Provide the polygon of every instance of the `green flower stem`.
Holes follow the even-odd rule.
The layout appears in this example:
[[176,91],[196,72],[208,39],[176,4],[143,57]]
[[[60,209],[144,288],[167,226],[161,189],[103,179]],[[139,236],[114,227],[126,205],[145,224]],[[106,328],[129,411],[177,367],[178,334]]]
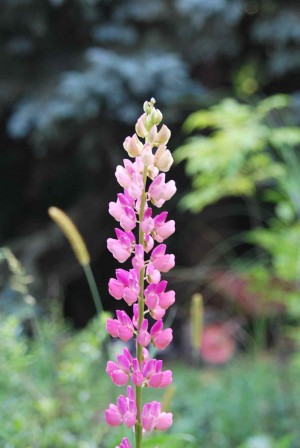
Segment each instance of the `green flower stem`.
[[97,286],[95,280],[90,264],[82,264],[83,269],[87,280],[92,297],[98,314],[102,312],[103,312],[103,308],[101,300]]
[[[142,386],[136,386],[136,395],[137,417],[137,422],[135,426],[135,434],[136,448],[142,448],[142,428],[141,419],[142,397]],[[146,191],[147,169],[145,165],[143,175],[143,190],[141,200],[140,210],[139,215],[139,242],[144,248],[144,233],[141,227],[141,224],[144,216],[146,200]],[[144,288],[145,266],[140,270],[140,277],[139,281],[140,291],[138,299],[139,316],[138,321],[138,333],[144,317]],[[137,342],[137,358],[141,369],[142,365],[143,355],[142,351],[143,347]]]

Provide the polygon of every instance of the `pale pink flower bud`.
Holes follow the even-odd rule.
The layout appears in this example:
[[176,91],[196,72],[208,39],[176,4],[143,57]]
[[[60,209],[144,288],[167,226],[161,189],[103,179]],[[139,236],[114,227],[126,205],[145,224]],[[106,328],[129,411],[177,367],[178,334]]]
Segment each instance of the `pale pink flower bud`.
[[128,194],[135,200],[139,199],[141,196],[143,188],[143,179],[141,174],[136,172],[136,173],[133,174],[131,183],[130,184],[127,191],[128,191]]
[[157,132],[156,141],[156,146],[161,145],[166,145],[169,140],[171,135],[171,131],[169,129],[166,125],[162,125],[162,126],[158,133]]
[[153,108],[152,112],[151,113],[151,117],[152,121],[155,125],[159,125],[161,122],[163,118],[163,116],[160,110],[158,109]]
[[131,182],[131,179],[128,173],[125,168],[120,165],[118,165],[116,169],[115,175],[119,184],[125,189],[129,187]]
[[124,213],[124,209],[122,205],[118,201],[116,202],[110,202],[109,205],[109,212],[111,216],[113,216],[116,221],[120,221],[121,218],[123,213]]
[[124,142],[123,145],[124,149],[126,150],[130,157],[136,157],[141,155],[143,147],[143,145],[138,138],[136,134],[135,134],[131,137],[127,137]]
[[156,102],[154,98],[150,98],[152,99],[149,101],[145,101],[143,105],[143,109],[146,114],[150,114],[154,107],[154,105]]
[[169,170],[173,163],[173,159],[171,153],[166,147],[165,145],[160,145],[157,150],[155,154],[155,158],[154,163],[157,168],[161,171],[165,172],[169,171]]
[[147,124],[147,116],[145,112],[137,121],[136,125],[135,126],[136,133],[139,137],[144,138],[148,135]]
[[141,156],[141,161],[142,161],[144,165],[150,166],[150,167],[154,165],[154,156],[152,152],[152,148],[150,144],[146,144],[145,146],[144,144],[143,150]]
[[148,137],[149,144],[150,142],[153,146],[155,142],[156,142],[158,134],[157,131],[157,127],[154,125],[153,125],[150,130]]

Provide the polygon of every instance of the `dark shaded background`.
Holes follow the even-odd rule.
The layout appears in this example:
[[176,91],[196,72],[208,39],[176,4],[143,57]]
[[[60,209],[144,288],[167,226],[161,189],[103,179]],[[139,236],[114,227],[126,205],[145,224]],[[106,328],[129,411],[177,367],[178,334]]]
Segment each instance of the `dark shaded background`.
[[[114,177],[115,168],[125,155],[122,145],[124,138],[133,133],[133,126],[145,100],[155,97],[168,125],[172,130],[171,149],[181,144],[184,138],[180,127],[188,114],[200,107],[205,107],[226,96],[234,96],[243,99],[248,96],[262,97],[277,92],[290,92],[300,110],[299,79],[300,55],[300,6],[298,1],[215,0],[121,1],[99,0],[0,0],[0,137],[1,141],[0,164],[0,190],[1,200],[0,225],[1,245],[9,245],[36,280],[31,286],[33,295],[44,305],[52,298],[60,298],[64,305],[65,314],[81,327],[93,315],[94,309],[82,272],[64,238],[50,221],[47,214],[48,206],[55,205],[67,211],[81,230],[92,256],[92,265],[106,309],[114,307],[107,293],[107,282],[117,264],[106,251],[106,238],[112,235],[114,222],[107,211],[108,202],[114,199],[119,189]],[[182,167],[178,166],[168,174],[176,179],[179,195],[168,205],[171,215],[177,220],[177,234],[170,242],[170,250],[175,253],[178,267],[189,268],[198,264],[210,247],[206,233],[213,230],[225,236],[249,226],[247,217],[220,219],[220,208],[211,207],[199,216],[181,212],[176,206],[178,199],[190,186]],[[172,278],[178,293],[179,302],[183,302],[195,286],[188,290],[186,281],[176,277],[176,271]]]

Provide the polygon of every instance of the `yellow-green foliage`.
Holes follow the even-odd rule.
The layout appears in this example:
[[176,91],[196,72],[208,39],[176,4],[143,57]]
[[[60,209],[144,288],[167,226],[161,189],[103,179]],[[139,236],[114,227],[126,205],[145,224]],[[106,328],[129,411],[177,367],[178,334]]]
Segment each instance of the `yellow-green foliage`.
[[284,145],[289,144],[293,146],[300,143],[300,132],[298,128],[286,126],[278,128],[273,124],[272,114],[277,109],[286,108],[289,103],[289,97],[284,95],[275,95],[259,102],[257,105],[242,104],[233,99],[225,99],[220,103],[205,110],[201,110],[192,114],[185,122],[184,129],[187,133],[198,133],[190,138],[174,152],[176,162],[186,161],[186,173],[192,178],[192,192],[186,194],[180,204],[194,212],[200,211],[206,206],[215,202],[227,196],[249,196],[255,193],[257,186],[275,179],[279,179],[285,175],[286,171],[285,164],[277,160],[270,149],[276,147],[281,149]]

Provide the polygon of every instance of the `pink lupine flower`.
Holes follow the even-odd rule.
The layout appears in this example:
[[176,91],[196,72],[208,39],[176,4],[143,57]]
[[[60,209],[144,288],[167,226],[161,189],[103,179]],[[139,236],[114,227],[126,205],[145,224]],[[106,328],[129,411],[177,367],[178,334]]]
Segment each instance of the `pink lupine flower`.
[[162,320],[158,320],[152,327],[150,331],[151,338],[153,345],[159,349],[159,350],[163,350],[164,349],[169,345],[173,338],[173,334],[172,329],[168,328],[168,329],[163,330],[163,324]]
[[[148,143],[144,145],[142,153],[140,158],[144,165],[144,166],[146,165],[149,167],[154,167],[154,156],[152,152],[152,146]],[[158,174],[158,170],[156,168],[156,170]]]
[[142,346],[145,347],[150,344],[151,339],[150,335],[147,330],[148,330],[148,323],[147,319],[144,319],[139,329],[139,333],[137,339],[138,343]]
[[171,136],[171,132],[170,131],[166,125],[162,125],[161,129],[160,130],[156,135],[156,137],[155,142],[156,146],[165,145],[167,144]]
[[175,194],[176,190],[175,181],[171,180],[165,184],[165,173],[160,174],[154,179],[149,188],[149,194],[150,198],[154,205],[160,208],[161,206]]
[[135,238],[132,232],[125,232],[119,229],[115,229],[117,239],[109,238],[107,241],[107,245],[108,249],[119,262],[122,263],[126,261],[130,256],[133,250],[135,242]]
[[117,279],[113,279],[113,278],[109,280],[109,291],[112,296],[118,300],[123,298],[129,306],[130,306],[137,301],[140,289],[139,282],[138,273],[135,268],[128,271],[121,269],[116,269],[116,275]]
[[167,272],[174,267],[175,263],[175,258],[173,254],[165,254],[166,249],[166,245],[165,244],[161,244],[156,247],[153,250],[150,258],[155,268],[161,272]]
[[149,253],[152,249],[154,245],[154,242],[153,238],[149,235],[145,235],[144,239],[144,243],[143,246],[146,253]]
[[125,207],[124,208],[124,212],[122,216],[121,215],[120,223],[121,227],[127,232],[129,232],[135,228],[136,226],[136,215],[133,209],[133,208],[127,206]]
[[148,135],[147,124],[147,114],[145,113],[141,115],[141,116],[137,121],[135,128],[136,132],[139,137],[144,138]]
[[157,284],[161,279],[161,275],[158,269],[156,269],[153,263],[149,263],[146,269],[146,276],[148,283],[152,283]]
[[135,269],[139,272],[144,266],[144,250],[142,245],[141,244],[137,244],[135,247],[135,255],[132,260],[132,264]]
[[157,168],[161,171],[165,172],[169,171],[170,168],[173,163],[173,159],[171,153],[166,147],[165,145],[160,145],[157,150],[155,154],[155,158],[154,163]]
[[162,360],[151,359],[143,363],[142,372],[143,376],[146,381],[146,386],[151,387],[159,388],[163,388],[169,385],[172,381],[172,370],[161,371],[162,365]]
[[126,150],[129,156],[134,157],[140,156],[142,152],[143,146],[138,138],[136,134],[135,134],[131,137],[126,137],[126,138],[123,144],[124,149]]
[[120,222],[121,226],[126,232],[130,232],[130,230],[134,229],[136,225],[136,215],[133,209],[133,199],[127,194],[125,189],[125,194],[120,193],[116,202],[110,202],[108,211],[115,219],[115,220]]
[[111,377],[112,382],[119,386],[122,386],[127,384],[130,374],[131,367],[132,363],[132,358],[127,348],[125,348],[122,355],[117,355],[117,364],[112,361],[108,361],[106,370],[107,374]]
[[135,200],[139,199],[141,197],[143,188],[143,182],[142,175],[139,173],[135,173],[134,172],[132,181],[130,184],[128,188],[128,192],[131,197]]
[[[133,170],[131,169],[132,165],[133,164],[129,161],[124,161],[124,166],[118,165],[116,169],[115,175],[119,184],[125,189],[127,189],[130,185],[132,181],[131,175]],[[128,163],[130,164],[126,163],[125,162],[130,162]]]
[[105,413],[106,421],[109,425],[114,426],[118,426],[123,423],[129,428],[135,425],[136,421],[137,409],[135,401],[135,395],[133,390],[131,386],[127,386],[127,396],[120,395],[117,400],[117,405],[111,404],[109,406]]
[[132,447],[128,439],[129,438],[123,438],[121,444],[115,448],[132,448]]
[[160,431],[163,431],[167,429],[172,425],[173,419],[173,414],[171,413],[161,412],[161,404],[156,401],[152,401],[152,402],[145,404],[142,411],[141,419],[142,425],[146,432],[150,432],[156,429]]
[[152,283],[146,288],[144,292],[145,296],[145,303],[148,307],[150,311],[151,316],[157,320],[162,318],[164,316],[165,312],[175,301],[175,292],[172,290],[165,292],[166,287],[168,282],[162,281],[157,284]]
[[118,319],[114,319],[108,318],[106,324],[106,328],[108,332],[111,336],[115,338],[120,338],[124,342],[126,342],[132,338],[134,333],[134,326],[132,321],[129,317],[125,311],[117,310],[116,314]]
[[155,240],[160,243],[161,243],[171,235],[175,232],[175,222],[176,221],[172,220],[166,222],[166,217],[167,219],[168,212],[162,212],[153,219],[154,228],[152,231],[152,235]]
[[145,210],[145,211],[142,223],[141,222],[141,227],[144,233],[146,234],[150,234],[152,231],[154,227],[154,221],[152,218],[152,210],[150,207]]
[[[154,107],[155,101],[144,102],[144,112],[135,125],[136,134],[125,139],[123,146],[129,156],[134,158],[133,162],[127,159],[117,167],[115,175],[124,192],[118,194],[116,202],[109,202],[109,213],[119,222],[122,229],[116,229],[116,239],[109,238],[107,244],[109,250],[121,264],[132,256],[132,267],[129,271],[122,269],[116,269],[116,278],[109,279],[109,293],[117,300],[123,299],[129,306],[133,306],[132,320],[125,311],[116,310],[116,319],[108,319],[106,325],[107,330],[112,337],[117,337],[126,342],[135,336],[137,357],[133,357],[126,347],[117,357],[116,362],[108,361],[106,370],[113,383],[119,386],[126,385],[129,380],[135,385],[137,392],[136,396],[131,386],[127,387],[127,396],[121,395],[117,400],[117,404],[110,404],[106,412],[106,422],[112,426],[123,424],[129,427],[135,426],[136,447],[142,445],[142,431],[165,430],[172,424],[172,413],[161,412],[161,404],[155,401],[142,405],[141,396],[143,387],[164,388],[172,382],[172,370],[162,371],[162,360],[151,359],[146,348],[151,342],[157,349],[162,350],[168,346],[173,337],[171,328],[163,329],[162,317],[175,300],[175,292],[167,289],[167,282],[161,279],[161,273],[168,272],[175,264],[175,255],[166,253],[166,245],[161,243],[175,232],[175,224],[173,220],[167,221],[167,211],[155,215],[150,204],[160,207],[176,193],[175,181],[171,180],[167,182],[165,172],[169,171],[173,161],[172,155],[166,146],[171,134],[165,124],[158,128],[162,119],[162,113]],[[149,321],[144,317],[147,312],[157,321],[148,332]],[[132,448],[128,438],[124,438],[118,448]],[[138,226],[136,233],[137,240],[132,232]],[[151,180],[149,187],[147,179]]]

